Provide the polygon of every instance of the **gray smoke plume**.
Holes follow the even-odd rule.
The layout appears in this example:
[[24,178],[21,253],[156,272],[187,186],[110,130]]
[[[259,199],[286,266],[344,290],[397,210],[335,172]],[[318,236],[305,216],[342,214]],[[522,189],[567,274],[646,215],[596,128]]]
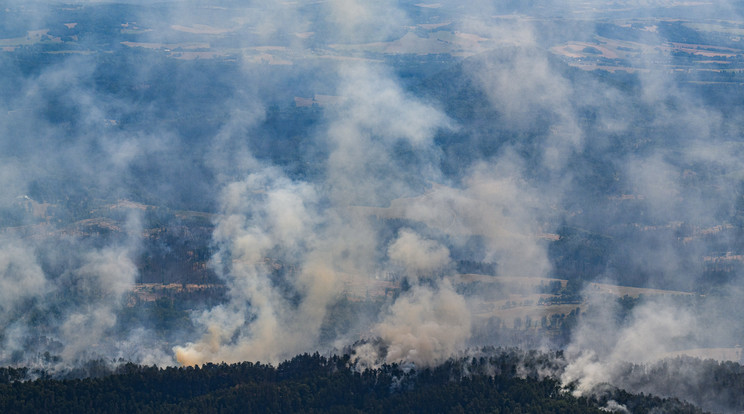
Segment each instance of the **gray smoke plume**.
[[[311,186],[304,183],[294,183],[270,169],[264,174],[252,174],[245,181],[229,184],[222,199],[226,210],[215,231],[215,239],[222,247],[215,262],[226,270],[224,276],[229,284],[231,298],[230,303],[208,310],[197,320],[206,327],[207,332],[200,342],[176,348],[177,359],[182,363],[189,364],[213,360],[278,360],[301,351],[304,347],[316,341],[325,306],[336,295],[333,270],[310,267],[301,269],[299,274],[290,273],[282,286],[271,280],[271,264],[265,260],[270,252],[295,260],[291,265],[301,265],[305,257],[311,256],[316,244],[322,242],[312,235],[321,224],[317,215],[317,195]],[[300,293],[299,300],[289,296]]]
[[[5,17],[0,104],[0,334],[2,364],[66,365],[101,356],[159,364],[254,360],[278,362],[304,351],[352,349],[359,368],[400,361],[430,367],[471,346],[511,344],[565,348],[567,361],[561,380],[581,396],[622,380],[624,363],[646,363],[694,349],[731,348],[740,343],[740,269],[742,114],[739,104],[707,83],[729,73],[719,59],[737,49],[740,27],[714,19],[736,19],[741,8],[732,2],[708,7],[680,2],[583,2],[527,4],[481,2],[435,3],[335,1],[313,3],[129,1],[101,25],[111,32],[86,37],[84,15],[42,4],[5,3],[16,19]],[[223,302],[192,306],[187,328],[164,334],[149,317],[132,323],[138,306],[131,291],[146,269],[166,281],[144,250],[154,244],[170,255],[178,247],[161,240],[195,215],[211,239],[188,253],[204,256],[214,277],[227,291]],[[684,56],[700,60],[706,52],[700,75],[674,70]],[[82,10],[112,10],[98,2],[72,2]],[[691,46],[707,39],[725,46],[703,52]],[[184,231],[171,237],[186,244],[201,235]],[[58,54],[63,37],[78,49]],[[81,19],[58,24],[54,12]],[[611,283],[630,285],[607,293]],[[646,289],[643,298],[621,298]],[[174,227],[161,223],[172,216]]]
[[[412,190],[407,180],[398,181],[400,175],[413,174],[390,160],[389,145],[405,140],[426,153],[432,132],[444,123],[444,117],[435,110],[406,96],[394,82],[373,68],[357,65],[339,67],[341,75],[339,94],[345,103],[329,121],[328,138],[334,148],[328,158],[327,181],[321,185],[288,179],[279,169],[270,167],[226,186],[222,197],[223,215],[214,234],[220,250],[214,262],[221,270],[230,288],[231,302],[207,311],[197,319],[207,332],[201,341],[174,348],[180,363],[190,364],[216,360],[235,361],[249,359],[279,361],[307,349],[319,346],[320,327],[327,315],[327,308],[340,298],[344,282],[357,281],[367,283],[379,269],[377,251],[384,247],[369,219],[354,212],[356,206],[382,203]],[[435,255],[440,267],[447,264],[446,248],[433,246],[434,252],[424,251],[426,255]],[[285,269],[280,281],[267,260],[269,256],[279,258]],[[392,261],[399,259],[401,247],[393,248]]]
[[429,274],[450,264],[450,257],[449,250],[445,247],[432,240],[423,239],[414,232],[409,229],[401,229],[398,236],[388,247],[387,254],[393,264],[397,264],[403,267],[405,276],[412,277],[414,284],[420,275]]
[[[42,268],[39,256],[45,247],[24,245],[24,241],[14,240],[12,246],[7,246],[2,250],[13,256],[5,256],[2,283],[9,296],[4,300],[3,339],[3,359],[7,361],[21,360],[26,363],[32,363],[21,356],[28,351],[32,358],[34,352],[53,351],[62,359],[48,366],[49,361],[39,361],[40,365],[52,370],[68,368],[79,362],[110,355],[115,352],[115,344],[110,342],[110,336],[114,331],[117,320],[117,312],[125,305],[124,300],[136,281],[137,269],[133,260],[138,249],[142,231],[140,217],[133,211],[126,222],[127,239],[109,245],[80,252],[62,251],[57,254],[69,254],[75,265],[70,269],[59,275],[46,274]],[[37,341],[42,341],[42,349],[37,349]],[[158,363],[165,363],[169,359],[159,359]]]
[[355,349],[355,363],[362,367],[372,367],[381,363],[408,362],[421,366],[432,366],[443,362],[464,349],[471,334],[471,317],[465,298],[455,292],[449,282],[445,280],[435,288],[417,286],[405,295],[400,297],[391,307],[389,312],[373,329],[373,333],[381,339],[385,345],[385,356],[379,355],[376,349],[365,343]]

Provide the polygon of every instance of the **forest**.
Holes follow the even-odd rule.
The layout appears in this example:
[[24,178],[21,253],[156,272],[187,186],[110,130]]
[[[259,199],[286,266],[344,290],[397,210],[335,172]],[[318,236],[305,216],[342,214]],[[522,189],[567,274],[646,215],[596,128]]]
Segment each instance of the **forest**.
[[56,2],[7,0],[0,9],[0,362],[1,412],[195,412],[257,410],[272,412],[664,412],[741,412],[744,266],[744,7],[738,2],[604,1],[341,1],[137,0]]
[[[81,379],[52,379],[39,372],[40,379],[22,382],[13,380],[29,374],[25,369],[0,368],[0,411],[11,413],[80,413],[229,413],[252,412],[279,413],[526,413],[603,413],[609,408],[624,407],[634,413],[703,413],[700,409],[678,400],[628,393],[609,386],[602,394],[595,397],[574,397],[554,379],[539,376],[539,370],[550,364],[557,356],[510,349],[492,349],[478,357],[454,358],[434,368],[419,369],[409,364],[392,364],[372,369],[358,370],[352,365],[353,355],[324,357],[316,353],[299,355],[276,366],[262,363],[208,364],[190,367],[147,367],[129,363],[118,366],[114,372]],[[743,380],[740,371],[737,380]]]

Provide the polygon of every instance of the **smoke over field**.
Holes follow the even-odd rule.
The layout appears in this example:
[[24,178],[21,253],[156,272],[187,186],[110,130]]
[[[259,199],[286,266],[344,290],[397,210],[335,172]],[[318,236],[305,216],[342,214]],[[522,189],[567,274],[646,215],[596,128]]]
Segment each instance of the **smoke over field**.
[[725,358],[741,362],[744,211],[742,69],[744,21],[737,3],[643,2],[543,2],[532,7],[513,2],[365,2],[333,1],[292,3],[169,1],[158,2],[5,2],[0,18],[0,363],[64,371],[96,359],[164,365],[250,360],[277,363],[302,352],[349,352],[359,368],[399,362],[427,367],[489,344],[565,351],[557,376],[577,395],[594,393],[607,382],[646,392],[677,393],[627,378],[627,364],[651,364],[663,358],[726,348]]

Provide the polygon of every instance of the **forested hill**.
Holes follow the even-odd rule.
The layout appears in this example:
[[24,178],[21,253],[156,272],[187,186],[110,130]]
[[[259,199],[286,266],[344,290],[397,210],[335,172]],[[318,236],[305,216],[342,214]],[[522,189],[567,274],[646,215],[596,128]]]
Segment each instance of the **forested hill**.
[[436,368],[418,370],[414,367],[394,364],[358,372],[350,367],[350,356],[326,358],[317,354],[298,356],[275,367],[261,363],[207,364],[200,367],[160,368],[127,364],[119,367],[115,373],[97,378],[59,380],[42,378],[32,381],[20,382],[11,380],[26,373],[22,370],[4,369],[0,373],[0,413],[72,413],[89,412],[164,413],[299,412],[360,413],[417,413],[601,413],[610,408],[624,407],[634,413],[656,412],[697,413],[703,412],[691,405],[674,400],[630,394],[617,390],[609,390],[600,398],[574,398],[554,379],[537,379],[537,366],[546,363],[547,355],[512,351],[485,357],[450,360]]

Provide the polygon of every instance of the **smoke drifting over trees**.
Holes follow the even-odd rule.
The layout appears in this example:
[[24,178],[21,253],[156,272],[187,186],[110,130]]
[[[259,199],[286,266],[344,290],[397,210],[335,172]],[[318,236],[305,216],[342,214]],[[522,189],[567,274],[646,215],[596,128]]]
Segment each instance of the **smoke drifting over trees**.
[[[565,363],[553,374],[578,396],[597,392],[605,383],[673,395],[676,391],[627,379],[627,364],[648,364],[695,349],[738,349],[744,335],[741,309],[744,221],[742,182],[742,9],[735,2],[707,5],[678,2],[619,2],[611,9],[599,2],[542,3],[537,8],[509,2],[368,2],[335,0],[316,3],[217,2],[186,1],[52,4],[12,1],[3,4],[0,48],[0,363],[63,370],[93,358],[165,365],[248,360],[277,363],[304,352],[348,352],[360,369],[395,362],[430,368],[482,344],[565,349]],[[224,288],[223,296],[194,304],[140,299],[131,293],[138,282],[156,282]],[[617,285],[645,291],[623,298]]]

